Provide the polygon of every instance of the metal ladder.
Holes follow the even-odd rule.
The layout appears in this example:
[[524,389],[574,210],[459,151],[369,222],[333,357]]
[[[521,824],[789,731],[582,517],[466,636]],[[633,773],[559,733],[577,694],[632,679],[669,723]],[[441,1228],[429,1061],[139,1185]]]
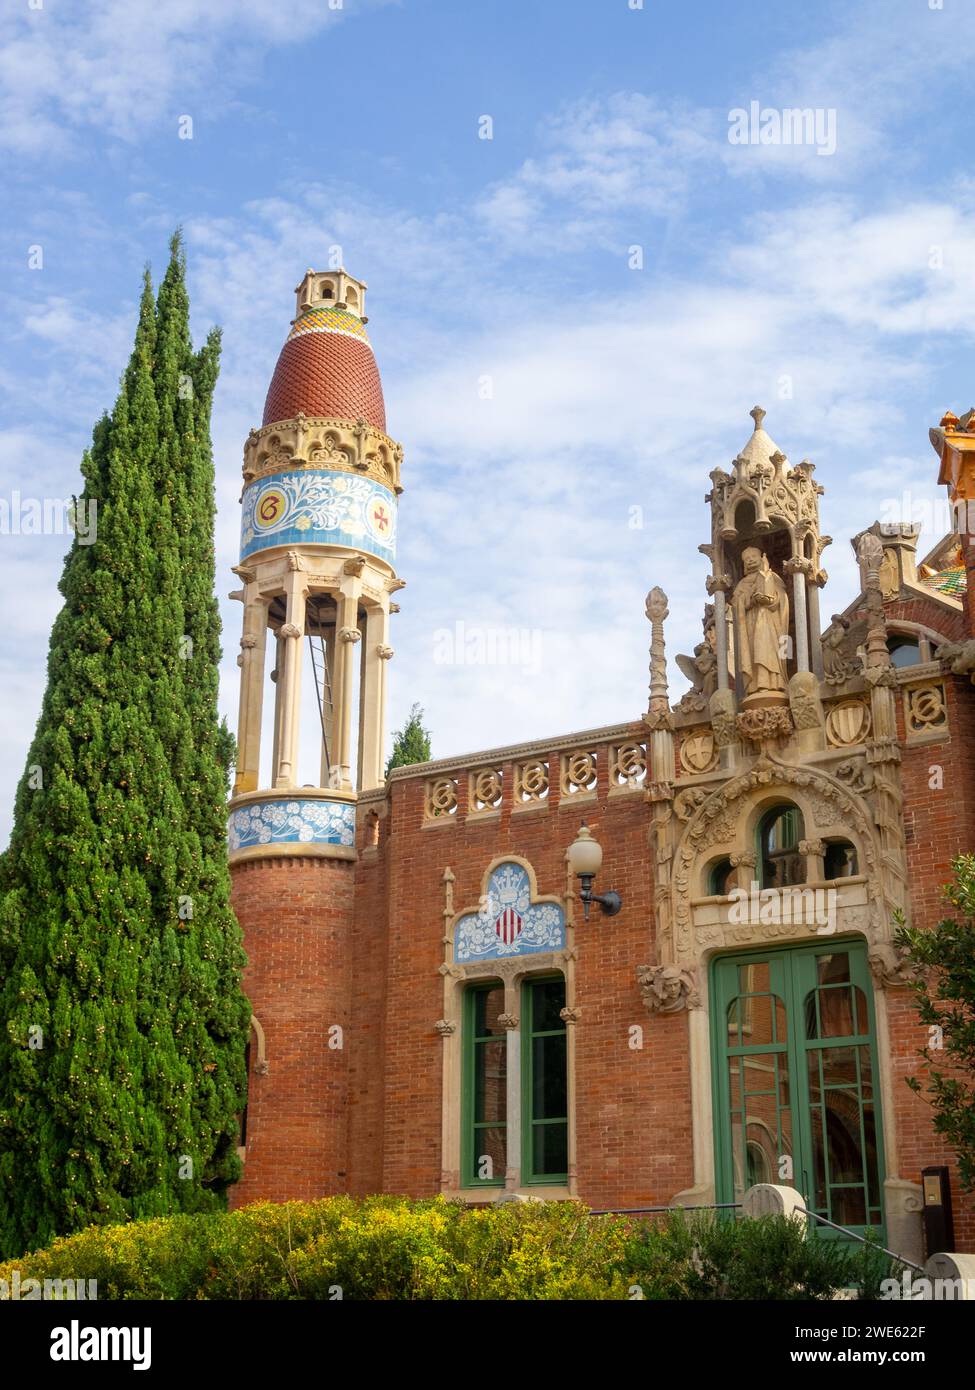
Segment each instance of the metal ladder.
[[326,643],[322,634],[309,634],[308,639],[311,661],[321,725],[324,756],[324,772],[323,783],[328,786],[331,767],[329,744],[333,721],[333,703]]

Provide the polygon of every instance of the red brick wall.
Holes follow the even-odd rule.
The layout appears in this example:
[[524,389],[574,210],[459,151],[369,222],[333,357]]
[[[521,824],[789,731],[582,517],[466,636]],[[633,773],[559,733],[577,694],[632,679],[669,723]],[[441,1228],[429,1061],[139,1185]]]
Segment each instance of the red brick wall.
[[[913,922],[930,929],[947,914],[941,893],[951,874],[951,861],[958,853],[975,851],[975,690],[967,680],[948,676],[945,680],[949,735],[941,741],[903,747],[902,776],[905,799],[905,827]],[[931,1105],[922,1097],[916,1096],[905,1083],[908,1076],[924,1076],[925,1066],[918,1054],[928,1040],[926,1030],[919,1024],[913,998],[906,990],[888,991],[893,1083],[901,1176],[919,1182],[922,1167],[945,1162],[951,1167],[957,1248],[975,1250],[975,1203],[958,1188],[956,1167],[943,1140],[933,1132]],[[903,699],[898,695],[899,736],[905,738]]]
[[[576,1003],[583,1013],[576,1030],[577,1090],[577,1162],[580,1195],[594,1206],[662,1203],[693,1182],[686,1015],[651,1020],[641,1002],[635,975],[636,966],[653,958],[652,877],[648,840],[649,810],[641,793],[609,796],[605,746],[599,750],[599,800],[560,805],[557,754],[550,759],[551,793],[542,806],[522,811],[511,806],[512,767],[504,768],[505,795],[497,818],[466,819],[466,773],[462,776],[457,814],[432,825],[423,820],[424,778],[397,780],[392,785],[388,846],[390,929],[386,1006],[385,1151],[383,1183],[388,1189],[422,1193],[436,1192],[440,1182],[442,1043],[432,1026],[442,1013],[444,868],[453,870],[455,910],[477,906],[486,865],[506,852],[528,859],[536,871],[539,893],[561,894],[565,883],[564,853],[584,818],[604,847],[605,857],[597,888],[620,891],[624,906],[618,917],[604,918],[597,907],[586,924],[576,910]],[[643,1049],[629,1048],[631,1025],[643,1027]],[[448,1155],[445,1167],[456,1167],[456,1158]]]
[[[394,779],[375,847],[367,825],[360,825],[358,864],[293,857],[234,866],[234,900],[250,955],[247,988],[266,1032],[271,1075],[251,1077],[247,1164],[234,1204],[254,1199],[390,1191],[425,1196],[439,1191],[442,1166],[456,1167],[457,1156],[441,1154],[442,1041],[433,1027],[443,1012],[444,869],[453,871],[455,911],[476,907],[488,863],[504,854],[516,854],[534,865],[540,894],[562,894],[565,882],[564,853],[584,818],[605,849],[597,890],[617,889],[625,905],[616,918],[576,913],[576,1107],[578,1188],[583,1199],[595,1207],[664,1204],[693,1182],[687,1014],[650,1017],[642,1003],[634,974],[639,964],[655,959],[649,808],[641,792],[610,795],[606,746],[599,748],[598,799],[560,798],[557,752],[549,758],[551,791],[547,801],[526,811],[512,806],[513,768],[504,767],[504,801],[495,817],[467,818],[467,772],[460,772],[457,813],[433,823],[424,820],[425,774]],[[954,854],[975,846],[975,691],[965,679],[947,677],[948,738],[904,748],[902,764],[910,886],[915,922],[931,926],[942,916],[941,893]],[[930,1108],[903,1080],[921,1067],[917,1054],[925,1039],[906,991],[887,993],[900,1176],[918,1180],[922,1165],[949,1159],[932,1129]],[[971,1204],[954,1189],[959,1248],[975,1246]],[[344,1049],[328,1050],[326,1029],[334,1022],[345,1028]],[[943,788],[931,788],[931,767],[944,768]],[[629,1046],[633,1025],[642,1029],[643,1048]],[[903,697],[896,692],[903,741]]]
[[[348,1154],[347,1061],[350,1050],[350,950],[355,866],[347,861],[295,856],[232,864],[232,902],[242,928],[249,961],[243,984],[266,1035],[269,1075],[256,1075],[257,1048],[252,1045],[247,1122],[247,1152],[242,1180],[233,1191],[234,1207],[260,1198],[274,1200],[317,1197],[348,1190]],[[329,1029],[337,1024],[344,1030],[343,1048],[329,1048]]]

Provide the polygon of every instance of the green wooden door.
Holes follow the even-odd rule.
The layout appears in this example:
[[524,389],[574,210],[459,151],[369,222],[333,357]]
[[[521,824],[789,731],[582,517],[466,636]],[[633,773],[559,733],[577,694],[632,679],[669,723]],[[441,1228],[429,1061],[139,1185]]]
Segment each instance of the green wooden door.
[[739,1202],[745,1189],[758,1182],[782,1183],[799,1189],[812,1211],[862,1235],[869,1229],[883,1238],[882,1184],[884,1175],[873,1003],[864,945],[856,942],[831,942],[799,949],[755,952],[717,959],[712,966],[712,1014],[717,1202]]

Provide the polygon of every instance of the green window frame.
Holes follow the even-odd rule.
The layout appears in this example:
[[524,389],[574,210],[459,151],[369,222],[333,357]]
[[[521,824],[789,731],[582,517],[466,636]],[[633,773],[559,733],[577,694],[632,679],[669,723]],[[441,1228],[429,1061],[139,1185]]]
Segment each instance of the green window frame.
[[[560,973],[527,978],[521,986],[520,1067],[521,1150],[520,1185],[562,1185],[568,1182],[568,1032],[561,1014],[566,1004],[565,978]],[[477,981],[465,987],[462,1006],[461,1185],[466,1188],[503,1188],[509,1163],[507,1113],[508,1086],[514,1081],[507,1071],[507,1030],[497,1021],[504,1008],[504,986],[499,980]]]
[[522,1097],[522,1185],[556,1185],[568,1182],[568,1074],[567,1025],[560,1015],[566,1004],[565,979],[561,974],[527,979],[522,986],[521,1064]]
[[[733,1203],[761,1168],[802,1192],[809,1209],[861,1235],[870,1231],[884,1239],[883,1189],[884,1175],[883,1131],[872,985],[864,942],[826,938],[814,945],[717,957],[711,966],[712,1052],[715,1111],[716,1200]],[[787,1153],[793,1162],[792,1181],[777,1175],[777,1159]],[[840,1234],[816,1223],[817,1235],[836,1239]],[[766,1162],[758,1163],[760,1147],[766,1149]]]
[[[507,1037],[504,1027],[491,1027],[489,1008],[492,993],[500,994],[499,1013],[504,1009],[504,986],[498,979],[471,984],[464,990],[462,1028],[462,1131],[461,1164],[462,1184],[466,1187],[504,1187],[507,1163]],[[486,1159],[490,1159],[490,1175],[485,1177]]]

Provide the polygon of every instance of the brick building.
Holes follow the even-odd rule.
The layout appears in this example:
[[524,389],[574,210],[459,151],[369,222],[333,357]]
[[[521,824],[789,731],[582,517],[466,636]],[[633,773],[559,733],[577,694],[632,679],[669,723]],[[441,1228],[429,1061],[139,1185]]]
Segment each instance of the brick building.
[[[365,328],[365,285],[342,271],[306,273],[259,427],[245,444],[240,598],[244,604],[238,773],[230,810],[230,859],[254,1013],[243,1175],[234,1202],[382,1191],[491,1200],[505,1193],[579,1197],[595,1207],[732,1202],[754,1181],[788,1181],[823,1215],[854,1230],[873,1229],[906,1255],[921,1254],[920,1168],[952,1159],[932,1131],[930,1107],[904,1084],[924,1043],[893,936],[895,914],[933,925],[953,854],[975,847],[975,633],[964,579],[973,562],[954,533],[919,561],[916,528],[874,526],[855,538],[862,593],[825,627],[820,616],[824,547],[812,464],[791,465],[764,429],[762,410],[732,470],[711,472],[708,596],[700,645],[677,661],[691,686],[672,702],[664,658],[666,595],[650,590],[650,707],[626,723],[399,769],[384,779],[384,708],[395,592],[395,530],[402,450],[387,434],[381,383]],[[971,412],[930,432],[950,499],[963,504],[975,491],[975,420]],[[620,894],[619,912],[584,904],[570,854],[583,822],[604,852],[591,892]],[[975,1247],[975,1219],[955,1186],[956,1247]],[[315,766],[299,770],[311,728]]]

